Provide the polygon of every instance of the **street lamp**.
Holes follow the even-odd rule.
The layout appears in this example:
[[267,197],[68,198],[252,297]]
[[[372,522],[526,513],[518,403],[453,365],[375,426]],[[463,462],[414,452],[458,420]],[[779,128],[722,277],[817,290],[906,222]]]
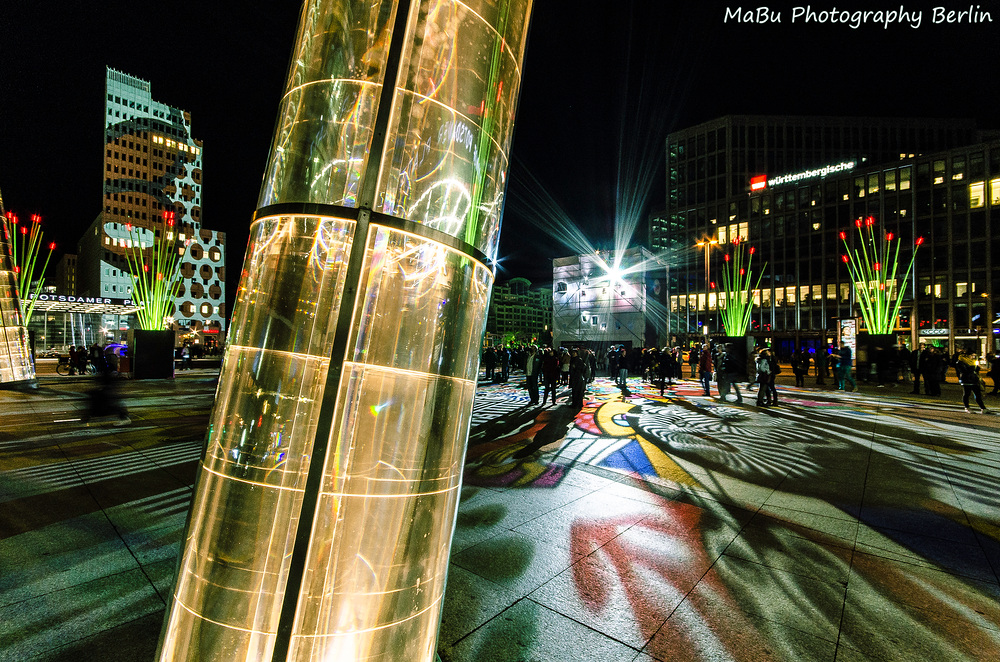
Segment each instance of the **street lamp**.
[[704,247],[705,259],[705,278],[706,282],[705,305],[705,322],[703,332],[707,333],[709,318],[710,277],[710,268],[709,253],[711,246],[719,243],[717,238],[708,238],[696,243],[696,247]]

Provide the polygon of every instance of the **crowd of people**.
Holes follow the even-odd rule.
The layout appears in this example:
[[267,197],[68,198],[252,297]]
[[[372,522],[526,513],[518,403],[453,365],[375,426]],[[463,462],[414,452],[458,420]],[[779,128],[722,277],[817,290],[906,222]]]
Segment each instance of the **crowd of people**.
[[[601,355],[586,347],[537,347],[526,343],[484,348],[482,359],[485,379],[492,382],[507,382],[513,369],[523,371],[531,405],[539,405],[539,389],[542,387],[541,404],[556,403],[558,386],[567,386],[571,390],[566,402],[581,408],[587,385],[603,370],[622,390],[628,390],[628,377],[641,377],[643,381],[660,387],[661,392],[683,378],[684,362],[690,367],[690,379],[698,381],[707,397],[711,394],[711,382],[715,380],[720,400],[727,401],[732,391],[738,404],[744,401],[739,384],[744,383],[748,392],[756,389],[756,404],[761,407],[777,406],[779,400],[774,378],[783,371],[775,353],[769,347],[758,347],[747,357],[730,343],[717,343],[711,340],[686,350],[680,347],[648,348],[627,348],[623,345],[613,345]],[[947,371],[953,367],[963,388],[965,410],[970,413],[970,399],[974,397],[981,413],[986,413],[979,363],[971,353],[960,349],[951,357],[937,348],[922,344],[912,352],[904,345],[875,349],[859,378],[882,387],[912,382],[914,394],[920,394],[920,379],[924,380],[926,396],[941,396],[940,384],[947,380]],[[787,358],[797,386],[806,387],[806,377],[812,373],[818,386],[828,385],[827,379],[839,391],[857,390],[852,349],[845,343],[810,349],[801,346]],[[989,395],[1000,395],[1000,358],[990,353],[986,358],[993,388]]]

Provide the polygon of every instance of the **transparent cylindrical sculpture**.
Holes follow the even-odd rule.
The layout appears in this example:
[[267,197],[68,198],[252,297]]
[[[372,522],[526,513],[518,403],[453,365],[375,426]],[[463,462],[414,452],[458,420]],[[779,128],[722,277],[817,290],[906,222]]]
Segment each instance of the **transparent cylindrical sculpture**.
[[484,326],[493,274],[486,265],[496,254],[514,112],[531,0],[487,0],[462,2],[309,0],[305,4],[242,276],[174,593],[161,638],[161,660],[433,660]]

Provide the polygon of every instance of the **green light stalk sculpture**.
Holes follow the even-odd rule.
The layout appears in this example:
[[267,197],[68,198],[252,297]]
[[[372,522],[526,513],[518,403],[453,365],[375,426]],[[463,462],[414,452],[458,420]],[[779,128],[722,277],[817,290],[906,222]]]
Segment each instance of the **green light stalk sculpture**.
[[37,281],[32,290],[32,284],[35,279],[35,271],[42,245],[41,217],[35,213],[30,216],[30,224],[20,224],[17,215],[8,211],[4,216],[4,230],[10,249],[23,324],[26,328],[33,313],[37,298],[43,287],[43,277],[55,246],[54,242],[50,243]]
[[740,237],[736,237],[733,241],[732,257],[728,252],[724,257],[722,291],[724,303],[720,302],[720,310],[723,323],[727,336],[734,337],[745,335],[749,329],[753,305],[753,293],[758,287],[763,275],[763,269],[767,266],[766,262],[754,282],[751,267],[755,249],[742,242]]
[[168,327],[168,319],[172,314],[175,300],[180,284],[180,260],[186,250],[173,237],[173,212],[166,212],[166,234],[157,238],[152,230],[146,230],[154,236],[148,245],[143,239],[143,230],[127,224],[128,239],[126,254],[132,286],[132,299],[138,307],[136,314],[139,328],[148,331],[162,330]]
[[877,238],[874,217],[854,221],[858,231],[860,248],[851,249],[846,232],[839,232],[847,252],[841,259],[847,266],[854,286],[857,302],[861,310],[862,316],[869,333],[879,335],[892,334],[903,298],[898,295],[897,282],[907,282],[912,270],[917,251],[924,241],[923,236],[917,239],[907,267],[898,280],[901,242],[893,233],[882,233]]

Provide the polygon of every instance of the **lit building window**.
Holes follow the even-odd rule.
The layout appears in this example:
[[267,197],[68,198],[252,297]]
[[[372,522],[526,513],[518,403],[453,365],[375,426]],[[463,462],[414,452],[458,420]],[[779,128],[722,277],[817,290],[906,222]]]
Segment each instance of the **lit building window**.
[[990,181],[990,204],[995,207],[1000,206],[1000,178],[995,178]]
[[969,202],[970,208],[982,208],[985,204],[985,182],[981,181],[979,182],[971,183],[969,186]]

